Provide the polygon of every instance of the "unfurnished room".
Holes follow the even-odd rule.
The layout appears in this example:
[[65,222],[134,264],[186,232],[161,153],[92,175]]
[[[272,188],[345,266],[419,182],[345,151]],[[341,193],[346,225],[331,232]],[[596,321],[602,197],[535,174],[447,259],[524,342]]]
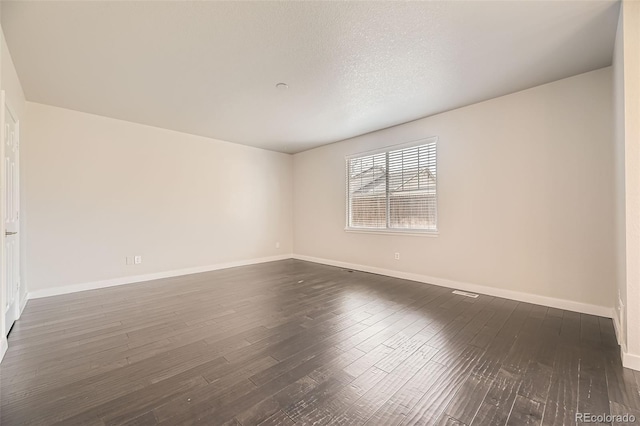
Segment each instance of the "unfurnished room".
[[1,0],[0,5],[0,389],[0,425],[237,425],[388,425],[481,426],[640,425],[640,0],[251,1]]

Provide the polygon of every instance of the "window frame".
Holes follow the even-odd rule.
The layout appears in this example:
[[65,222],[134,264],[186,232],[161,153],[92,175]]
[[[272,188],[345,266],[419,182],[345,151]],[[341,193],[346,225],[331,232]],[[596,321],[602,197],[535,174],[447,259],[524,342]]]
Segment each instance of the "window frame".
[[[345,156],[345,216],[345,232],[373,234],[428,236],[434,237],[439,235],[438,218],[439,193],[438,176],[438,137],[434,136],[409,142],[391,145],[376,149],[352,154]],[[386,200],[386,228],[350,227],[351,208],[349,187],[350,185],[350,169],[349,164],[351,160],[363,157],[372,156],[378,154],[385,153],[388,167],[388,156],[389,152],[399,150],[406,149],[429,144],[435,145],[435,166],[436,170],[435,193],[435,227],[432,229],[408,228],[395,228],[389,227],[389,190],[388,185],[385,189]],[[387,183],[389,178],[387,170]]]

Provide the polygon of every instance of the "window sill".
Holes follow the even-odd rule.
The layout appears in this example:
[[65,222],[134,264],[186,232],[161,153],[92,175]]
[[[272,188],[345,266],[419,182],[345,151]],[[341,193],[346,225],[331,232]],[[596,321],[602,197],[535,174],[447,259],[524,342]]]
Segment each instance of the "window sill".
[[402,236],[406,235],[407,236],[430,237],[439,237],[439,231],[428,231],[406,230],[391,230],[387,229],[381,230],[371,229],[367,229],[345,228],[345,232],[352,233],[375,234]]

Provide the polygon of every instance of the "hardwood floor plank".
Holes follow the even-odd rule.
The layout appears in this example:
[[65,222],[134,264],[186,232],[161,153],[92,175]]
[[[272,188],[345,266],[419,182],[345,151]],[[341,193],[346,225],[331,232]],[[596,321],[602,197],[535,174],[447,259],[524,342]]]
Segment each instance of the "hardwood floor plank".
[[283,411],[278,411],[273,415],[259,424],[259,426],[290,426],[295,425],[294,421],[289,418]]
[[470,425],[477,413],[491,387],[493,380],[476,374],[471,374],[463,383],[455,397],[444,410],[444,416],[458,420],[464,424]]
[[336,388],[329,392],[325,391],[317,400],[312,396],[311,402],[305,403],[303,408],[297,403],[290,407],[285,411],[292,419],[298,423],[307,424],[327,424],[332,420],[348,409],[364,394],[387,376],[389,374],[373,366],[346,385],[339,384]]
[[420,400],[411,410],[402,424],[410,425],[423,424],[431,424],[435,423],[454,396],[473,368],[477,363],[483,351],[480,349],[469,345],[459,356],[456,363],[450,365],[441,379],[426,391]]
[[522,377],[518,394],[526,399],[529,399],[544,404],[548,397],[553,371],[551,367],[545,365],[534,359],[530,361],[526,371]]
[[[577,412],[586,413],[610,414],[609,403],[610,405],[606,376],[604,359],[601,353],[598,349],[594,348],[595,340],[587,339],[590,343],[580,348],[580,359],[578,389],[578,401]],[[596,331],[600,328],[596,326]],[[598,345],[600,341],[598,338]]]
[[419,401],[437,382],[446,377],[447,368],[438,362],[429,361],[423,369],[419,371],[381,406],[369,419],[366,424],[372,425],[385,424],[393,425],[398,424],[405,420],[410,411]]
[[[613,421],[611,424],[614,426],[622,426],[637,423],[640,421],[640,408],[636,407],[631,408],[615,402],[611,402],[610,407],[610,413],[617,416],[621,416],[620,421]],[[634,416],[635,422],[632,423],[629,418],[629,416]]]
[[505,425],[508,420],[517,395],[518,388],[520,384],[519,380],[511,374],[502,370],[493,381],[470,426],[476,425],[489,426]]
[[526,398],[517,394],[514,404],[510,413],[506,424],[509,426],[528,426],[539,425],[541,424],[545,406],[544,403]]
[[344,371],[344,367],[348,366],[356,360],[362,357],[363,353],[355,348],[351,350],[343,353],[331,362],[323,365],[308,374],[308,377],[313,380],[313,385],[296,398],[291,398],[288,402],[280,401],[282,406],[281,411],[286,411],[288,417],[294,419],[300,417],[303,413],[308,412],[328,398],[332,397],[335,393],[342,389],[355,378]]
[[[331,424],[344,425],[357,425],[365,424],[372,415],[375,412],[396,392],[426,365],[438,350],[424,344],[420,349],[415,350],[407,357],[403,363],[390,370],[388,374],[360,397],[348,410],[335,417],[331,420]],[[387,358],[394,357],[392,354]],[[375,366],[379,368],[379,363]]]
[[608,394],[610,402],[632,409],[636,409],[640,407],[640,385],[635,379],[634,371],[623,367],[620,359],[617,355],[617,351],[604,351],[605,357],[605,374],[606,374]]
[[287,386],[276,394],[265,399],[246,410],[234,416],[242,425],[255,425],[263,422],[279,412],[292,400],[296,400],[307,393],[311,389],[317,387],[317,382],[306,375],[300,379]]
[[468,426],[456,419],[446,416],[442,417],[441,417],[437,424],[439,426]]
[[548,397],[545,403],[545,408],[542,425],[559,425],[574,424],[578,401],[578,392],[580,351],[577,346],[561,345],[558,348]]

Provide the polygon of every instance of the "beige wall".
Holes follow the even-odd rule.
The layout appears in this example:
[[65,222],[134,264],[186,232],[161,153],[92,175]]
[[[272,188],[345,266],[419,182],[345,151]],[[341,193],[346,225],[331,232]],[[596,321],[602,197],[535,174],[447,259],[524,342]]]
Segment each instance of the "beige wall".
[[[294,250],[296,254],[502,289],[612,308],[615,289],[615,267],[613,229],[613,174],[611,68],[606,68],[549,84],[294,155]],[[438,199],[439,237],[345,233],[345,155],[432,136],[438,136]],[[394,260],[394,251],[402,254],[399,261]]]
[[616,319],[623,351],[623,363],[627,366],[640,370],[640,132],[640,3],[633,1],[624,1],[622,5],[616,38],[613,61],[614,79],[614,104],[616,165],[615,169],[616,221],[616,250],[618,259],[617,280],[619,299],[616,304]]
[[[625,50],[625,143],[631,153],[630,157],[627,161],[626,175],[627,213],[628,217],[627,250],[627,336],[628,351],[632,358],[633,368],[640,371],[640,3],[636,1],[625,1],[623,7],[624,14]],[[632,273],[633,279],[628,275]]]
[[23,115],[26,105],[24,93],[15,68],[7,45],[3,34],[2,37],[2,58],[1,65],[2,69],[0,73],[2,82],[2,90],[5,90],[6,102],[16,116],[20,117]]
[[[28,166],[23,182],[28,221],[26,236],[28,285],[31,292],[63,286],[200,266],[214,265],[292,253],[292,157],[287,155],[29,102],[23,135],[22,160]],[[125,265],[125,257],[136,255],[144,257],[142,265]]]

